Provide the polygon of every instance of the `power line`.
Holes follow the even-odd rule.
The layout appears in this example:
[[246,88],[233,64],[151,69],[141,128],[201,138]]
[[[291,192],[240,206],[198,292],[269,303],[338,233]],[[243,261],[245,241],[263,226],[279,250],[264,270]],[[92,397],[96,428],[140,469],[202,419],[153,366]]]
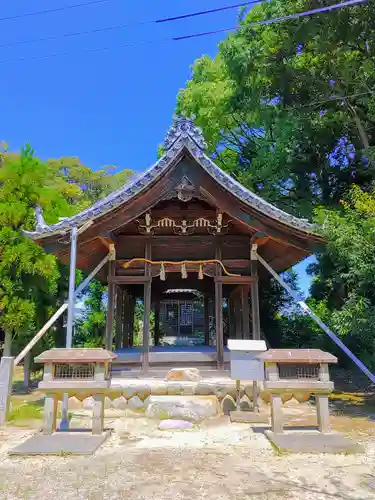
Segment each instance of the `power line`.
[[28,13],[26,13],[0,18],[0,21],[14,20],[26,17],[38,16],[39,15],[57,12],[63,11],[71,9],[90,6],[107,2],[111,0],[92,0],[92,1],[84,3],[72,5],[45,10]]
[[219,33],[233,31],[237,29],[242,29],[256,26],[257,25],[265,25],[286,20],[295,19],[300,17],[304,17],[333,10],[348,6],[351,6],[364,3],[367,3],[368,0],[349,0],[344,2],[320,8],[289,15],[285,16],[251,23],[229,28],[189,35],[178,37],[176,37],[172,40],[176,41]]
[[21,41],[12,42],[0,45],[0,48],[4,48],[18,45],[52,40],[62,38],[78,36],[102,32],[106,32],[116,30],[128,28],[138,27],[143,25],[165,23],[210,14],[246,6],[263,2],[265,0],[253,0],[247,2],[230,5],[208,10],[185,14],[178,16],[171,17],[126,24],[115,25],[107,27],[69,33],[25,40]]
[[34,56],[0,61],[0,64],[15,62],[27,61],[52,58],[66,56],[72,56],[86,53],[112,50],[116,48],[128,48],[143,45],[150,45],[159,43],[174,42],[226,32],[252,27],[259,25],[271,24],[277,22],[316,14],[344,7],[367,3],[367,0],[348,0],[348,1],[308,11],[270,19],[233,27],[211,31],[187,35],[176,37],[172,37],[147,41],[136,42],[132,44],[123,44],[112,47],[102,47],[91,49],[86,49],[81,51],[60,53],[41,55],[43,56]]

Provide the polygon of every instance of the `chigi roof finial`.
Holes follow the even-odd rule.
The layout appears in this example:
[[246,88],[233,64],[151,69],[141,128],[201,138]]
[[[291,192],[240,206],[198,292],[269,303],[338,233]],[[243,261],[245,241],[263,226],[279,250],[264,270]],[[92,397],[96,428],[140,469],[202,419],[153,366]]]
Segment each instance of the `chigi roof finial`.
[[202,131],[199,127],[195,126],[194,122],[195,116],[191,114],[189,119],[183,112],[180,116],[173,116],[173,123],[169,129],[165,137],[164,144],[165,151],[171,148],[171,147],[180,137],[185,138],[190,137],[196,144],[200,149],[205,150],[207,147]]
[[36,221],[36,229],[34,229],[38,232],[42,232],[50,227],[46,224],[46,223],[43,216],[43,211],[41,206],[37,205],[34,210]]

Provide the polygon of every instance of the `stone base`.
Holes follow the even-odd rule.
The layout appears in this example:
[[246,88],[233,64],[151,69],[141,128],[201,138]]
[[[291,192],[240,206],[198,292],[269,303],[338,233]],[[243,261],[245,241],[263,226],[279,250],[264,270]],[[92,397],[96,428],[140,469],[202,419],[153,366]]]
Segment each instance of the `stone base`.
[[21,444],[9,451],[9,455],[63,455],[67,454],[78,455],[91,455],[103,444],[111,432],[107,431],[99,435],[92,435],[91,432],[61,432],[48,435],[43,435],[39,434],[33,436]]
[[318,431],[286,431],[281,434],[276,434],[269,430],[265,430],[265,434],[271,443],[277,448],[279,452],[304,453],[360,453],[364,452],[363,446],[347,438],[342,433],[322,433]]
[[229,414],[231,422],[236,423],[265,423],[269,424],[269,414],[264,412],[258,413],[259,412],[235,410],[237,411],[230,411]]

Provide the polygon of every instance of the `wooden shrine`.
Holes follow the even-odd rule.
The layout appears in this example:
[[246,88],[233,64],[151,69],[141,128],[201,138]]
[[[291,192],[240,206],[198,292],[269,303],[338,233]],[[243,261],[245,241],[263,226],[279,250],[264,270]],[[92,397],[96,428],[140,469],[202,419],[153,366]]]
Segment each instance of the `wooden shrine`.
[[[223,369],[226,351],[223,322],[223,307],[228,313],[227,337],[261,339],[258,292],[262,280],[270,278],[264,268],[258,266],[257,253],[278,272],[288,269],[313,252],[322,241],[315,233],[312,225],[277,208],[247,189],[218,167],[206,153],[206,145],[201,131],[186,116],[175,119],[164,140],[164,154],[151,168],[131,179],[126,185],[77,215],[50,226],[45,223],[40,208],[36,210],[37,220],[36,230],[27,234],[63,262],[69,263],[69,247],[61,236],[78,227],[77,267],[89,275],[108,254],[108,263],[100,269],[97,278],[108,285],[108,305],[105,347],[110,350],[117,349],[120,359],[122,352],[138,352],[140,356],[126,358],[130,362],[135,358],[145,372],[157,359],[157,353],[162,351],[160,324],[160,305],[169,300],[180,300],[172,294],[182,293],[181,300],[194,300],[184,295],[184,289],[199,294],[203,304],[200,318],[203,337],[202,353],[211,348],[211,362]],[[143,300],[144,308],[142,346],[134,346],[134,313],[137,300]],[[175,356],[172,348],[163,353],[163,360],[170,366],[183,364],[183,359]],[[150,334],[150,315],[153,310],[155,324],[153,341]],[[185,359],[190,365],[195,359]]]

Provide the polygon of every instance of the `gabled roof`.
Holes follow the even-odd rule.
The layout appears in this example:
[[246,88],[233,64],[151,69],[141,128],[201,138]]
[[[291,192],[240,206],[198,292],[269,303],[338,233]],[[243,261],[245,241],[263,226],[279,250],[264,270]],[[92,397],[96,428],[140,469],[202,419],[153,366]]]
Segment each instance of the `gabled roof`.
[[183,116],[174,118],[174,123],[167,132],[164,143],[165,153],[156,163],[143,173],[130,179],[125,185],[76,215],[65,219],[53,225],[47,225],[44,220],[40,208],[36,208],[36,215],[37,223],[35,231],[25,233],[34,240],[39,240],[57,234],[65,233],[74,226],[81,227],[85,222],[92,221],[117,208],[148,189],[171,165],[182,153],[185,148],[199,165],[218,183],[240,201],[261,213],[290,227],[295,228],[308,234],[314,234],[314,226],[305,219],[300,219],[281,210],[266,201],[242,185],[227,173],[220,169],[205,153],[206,146],[201,129],[195,126],[192,119]]

